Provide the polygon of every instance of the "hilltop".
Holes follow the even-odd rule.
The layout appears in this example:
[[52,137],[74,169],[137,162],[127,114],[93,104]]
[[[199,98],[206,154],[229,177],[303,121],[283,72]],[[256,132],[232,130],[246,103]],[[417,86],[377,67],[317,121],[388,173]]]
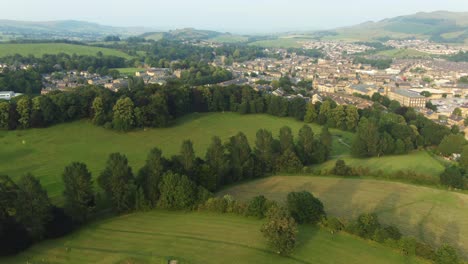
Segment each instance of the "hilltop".
[[468,12],[459,12],[437,11],[428,13],[422,12],[411,15],[394,17],[375,22],[370,21],[355,26],[340,28],[325,32],[315,32],[314,35],[322,34],[327,36],[325,38],[355,40],[374,40],[401,39],[415,38],[422,39],[429,39],[436,42],[468,43]]

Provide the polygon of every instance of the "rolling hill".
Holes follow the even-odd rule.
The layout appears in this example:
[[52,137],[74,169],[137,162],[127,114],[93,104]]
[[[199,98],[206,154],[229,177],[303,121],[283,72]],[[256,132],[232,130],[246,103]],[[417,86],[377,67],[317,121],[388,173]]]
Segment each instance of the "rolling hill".
[[114,35],[129,36],[141,34],[149,30],[141,27],[128,28],[107,26],[88,22],[71,20],[49,21],[35,22],[27,21],[5,20],[0,20],[0,33],[13,39],[63,39],[90,40],[95,40],[103,37],[107,35]]
[[[341,28],[333,30],[327,33],[325,38],[334,39],[361,40],[374,40],[401,39],[412,38],[429,39],[436,42],[442,42],[463,43],[468,40],[468,12],[456,12],[438,11],[427,13],[422,12],[416,14],[385,19],[377,22],[367,22],[354,26]],[[321,34],[319,32],[313,34]]]

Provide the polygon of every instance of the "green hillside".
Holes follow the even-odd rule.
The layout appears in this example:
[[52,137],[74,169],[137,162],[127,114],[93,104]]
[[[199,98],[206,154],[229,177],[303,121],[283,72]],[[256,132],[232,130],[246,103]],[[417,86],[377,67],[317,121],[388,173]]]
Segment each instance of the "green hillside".
[[[11,131],[0,131],[0,171],[15,178],[29,172],[40,178],[42,183],[47,189],[51,197],[56,198],[61,196],[62,190],[62,184],[61,175],[65,166],[72,162],[77,161],[85,162],[95,177],[102,171],[109,153],[118,152],[126,154],[135,172],[142,167],[151,148],[159,147],[167,157],[177,154],[184,139],[191,139],[194,143],[194,147],[197,155],[204,157],[206,149],[210,143],[213,136],[219,136],[223,141],[241,131],[246,134],[252,147],[255,141],[255,134],[259,128],[264,128],[270,130],[277,136],[281,127],[286,125],[291,127],[295,135],[305,123],[289,118],[280,118],[267,115],[241,115],[234,113],[210,113],[208,114],[192,114],[181,119],[173,126],[168,128],[150,129],[126,133],[121,133],[95,126],[86,120],[70,123],[62,124],[48,128]],[[338,155],[345,154],[349,151],[346,147],[335,140],[332,155]],[[350,142],[353,134],[336,130],[331,130],[332,134],[339,136],[346,142]],[[321,127],[317,125],[312,125],[314,132],[319,135]]]
[[319,198],[325,205],[326,213],[346,219],[352,219],[363,213],[376,212],[383,223],[388,224],[395,224],[405,234],[413,236],[421,240],[438,246],[445,242],[457,247],[468,258],[468,236],[463,234],[468,234],[468,194],[463,194],[423,187],[399,183],[383,181],[326,177],[296,176],[275,176],[234,186],[221,192],[220,195],[228,194],[246,200],[263,193],[268,199],[283,201],[289,192],[306,190],[311,192]]
[[417,37],[415,38],[428,39],[438,42],[459,43],[464,43],[468,38],[468,12],[453,12],[439,11],[430,13],[417,13],[417,14],[386,19],[376,22],[367,22],[359,25],[337,29],[331,34],[324,39],[346,39],[355,41],[360,40],[374,40],[408,38]]
[[99,51],[103,53],[103,55],[116,56],[125,58],[129,59],[131,56],[123,52],[117,50],[106,48],[97,47],[81,45],[70,44],[60,43],[42,43],[38,44],[0,44],[0,58],[17,54],[24,56],[32,55],[37,57],[41,57],[45,54],[54,54],[65,53],[71,55],[73,54],[95,56]]
[[75,233],[60,239],[42,242],[15,257],[0,259],[2,264],[25,263],[97,263],[101,264],[126,263],[148,264],[153,263],[167,263],[167,259],[177,259],[180,264],[241,263],[271,264],[278,263],[320,264],[339,263],[355,264],[368,263],[382,264],[413,263],[428,263],[412,257],[407,257],[387,247],[346,234],[335,234],[310,226],[300,226],[298,246],[291,257],[280,257],[270,249],[259,231],[262,221],[238,216],[201,213],[191,213],[152,211],[152,212],[127,215],[98,222],[87,226]]

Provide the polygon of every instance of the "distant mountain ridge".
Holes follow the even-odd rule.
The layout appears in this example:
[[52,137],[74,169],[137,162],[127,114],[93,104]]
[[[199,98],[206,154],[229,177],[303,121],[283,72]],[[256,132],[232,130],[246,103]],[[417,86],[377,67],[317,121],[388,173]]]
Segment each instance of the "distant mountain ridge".
[[468,12],[459,12],[438,11],[434,12],[422,12],[410,15],[384,19],[376,22],[369,21],[353,26],[340,28],[330,31],[337,34],[337,38],[341,37],[359,40],[382,40],[390,38],[396,39],[415,38],[425,38],[437,42],[468,43]]
[[75,39],[81,39],[86,40],[99,38],[108,35],[116,35],[129,36],[141,34],[151,29],[140,27],[134,27],[132,28],[107,26],[89,22],[72,20],[48,21],[37,22],[6,20],[0,20],[0,33],[13,39],[23,38],[28,39],[40,39],[49,38],[56,39],[60,38]]

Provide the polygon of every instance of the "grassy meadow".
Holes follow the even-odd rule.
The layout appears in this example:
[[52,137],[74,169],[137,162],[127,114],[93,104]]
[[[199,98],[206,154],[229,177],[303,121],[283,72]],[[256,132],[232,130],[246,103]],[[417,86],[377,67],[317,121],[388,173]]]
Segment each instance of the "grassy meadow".
[[405,58],[426,58],[431,56],[431,54],[430,54],[412,49],[390,49],[392,50],[387,50],[378,52],[376,55],[379,55],[394,58],[400,59]]
[[146,70],[143,68],[114,68],[114,70],[116,70],[120,72],[120,74],[125,75],[135,76],[135,74],[136,72]]
[[60,43],[29,43],[27,44],[0,44],[0,58],[3,57],[12,55],[19,54],[23,56],[27,56],[32,55],[36,57],[41,57],[46,54],[54,54],[65,53],[71,55],[73,54],[94,56],[100,51],[105,55],[121,57],[128,59],[132,57],[131,56],[123,52],[114,49],[104,48],[89,46],[70,44]]
[[296,176],[274,176],[233,186],[222,191],[218,195],[230,194],[239,199],[247,199],[262,194],[268,198],[282,202],[290,191],[310,191],[324,203],[327,214],[333,215],[345,219],[353,219],[362,213],[373,212],[377,213],[381,222],[387,224],[395,224],[405,235],[410,235],[434,245],[439,245],[445,242],[457,247],[467,258],[468,254],[468,201],[468,195],[430,188],[400,183],[365,179],[350,179],[334,177]]
[[350,264],[373,263],[379,264],[416,263],[428,263],[419,259],[404,256],[390,248],[343,233],[332,233],[310,226],[301,226],[298,238],[298,246],[291,257],[280,257],[268,247],[266,242],[259,230],[263,221],[239,216],[204,213],[192,213],[157,211],[132,214],[93,223],[70,235],[59,239],[42,242],[15,257],[0,259],[2,264],[25,263],[97,263],[101,264],[128,263],[148,264],[153,263],[167,263],[167,259],[178,259],[180,264],[191,263],[258,263],[301,263],[306,264],[345,263]]
[[[107,158],[110,153],[119,152],[126,154],[135,173],[142,167],[150,148],[159,147],[167,157],[178,153],[183,139],[191,139],[194,143],[194,147],[197,155],[204,157],[206,149],[209,145],[213,136],[218,136],[224,141],[241,131],[247,135],[251,147],[254,147],[256,130],[263,128],[270,130],[277,137],[280,128],[286,125],[291,127],[295,136],[304,123],[290,118],[280,118],[267,115],[241,115],[234,113],[208,113],[206,114],[192,114],[178,120],[176,124],[168,128],[148,129],[126,133],[122,133],[95,126],[86,120],[57,125],[50,128],[9,131],[0,131],[0,172],[9,175],[15,179],[29,171],[39,178],[53,199],[61,196],[62,190],[62,184],[61,175],[65,166],[75,161],[85,162],[95,178],[104,167]],[[331,129],[332,134],[349,143],[352,139],[352,133]],[[345,146],[334,140],[334,147],[332,155],[341,155],[349,151]],[[321,127],[317,125],[312,125],[314,133],[319,135]]]

